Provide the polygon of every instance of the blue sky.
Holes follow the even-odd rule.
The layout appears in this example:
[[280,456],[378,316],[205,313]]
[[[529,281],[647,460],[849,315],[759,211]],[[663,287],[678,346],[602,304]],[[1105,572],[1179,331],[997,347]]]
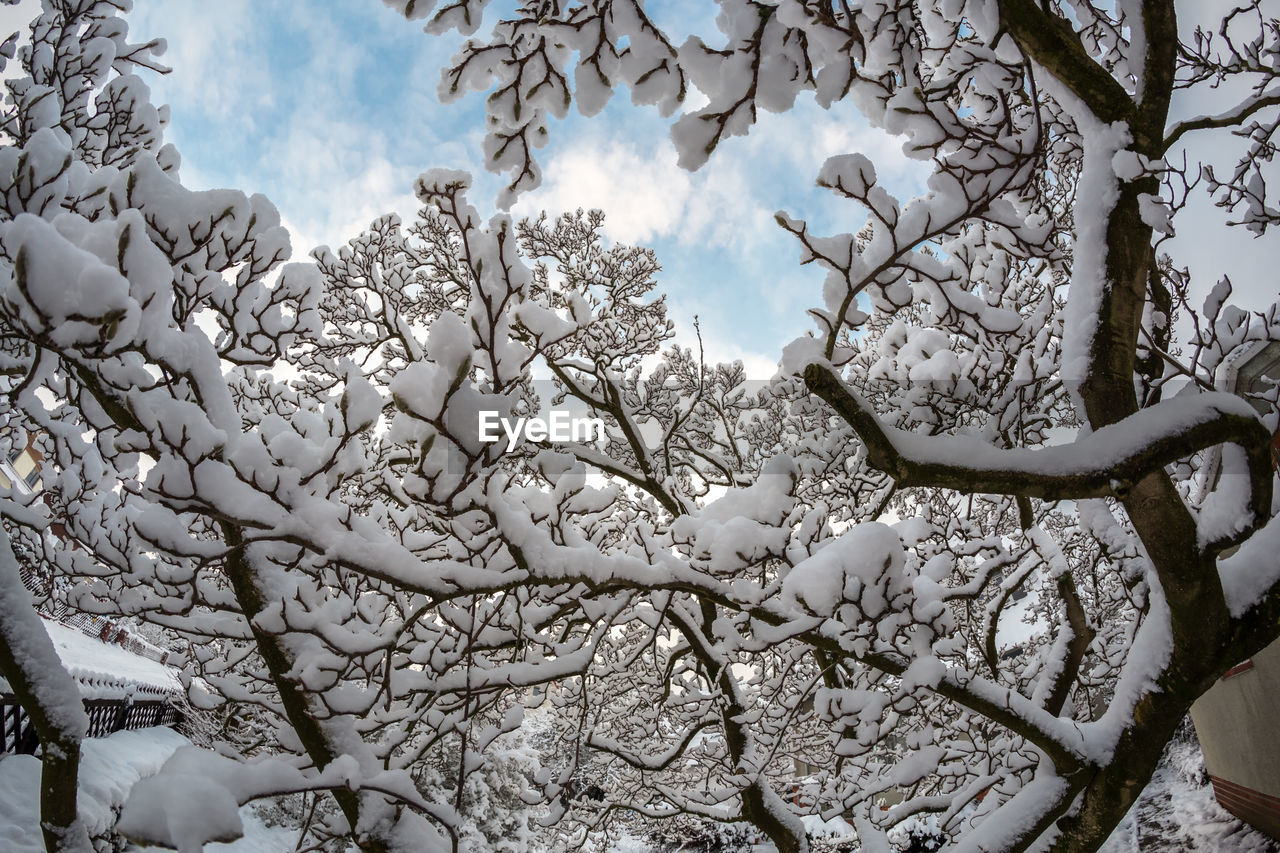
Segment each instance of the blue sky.
[[[193,187],[229,186],[269,196],[294,235],[295,256],[320,243],[342,243],[379,214],[394,210],[406,216],[416,210],[412,179],[429,167],[464,168],[475,175],[474,203],[490,212],[504,179],[483,171],[479,155],[483,124],[483,94],[442,106],[435,95],[439,74],[461,39],[429,36],[374,0],[296,3],[226,0],[216,3],[138,1],[130,18],[133,38],[165,36],[172,75],[150,79],[155,101],[172,105],[169,137],[183,154],[183,181]],[[664,268],[661,280],[683,343],[692,343],[692,319],[697,315],[712,358],[743,358],[752,376],[768,378],[783,345],[808,327],[804,309],[819,302],[822,271],[798,265],[798,244],[772,221],[778,208],[808,219],[819,233],[856,229],[864,219],[860,210],[813,187],[817,170],[827,155],[860,148],[874,155],[884,182],[916,189],[927,173],[901,154],[899,143],[870,128],[847,106],[827,113],[808,101],[786,116],[766,116],[749,137],[732,140],[697,174],[678,169],[666,122],[652,108],[634,108],[624,93],[600,116],[553,121],[551,143],[541,152],[544,186],[522,198],[513,213],[559,212],[580,206],[605,208],[607,233],[617,241],[653,246]],[[652,5],[655,14],[683,30],[704,22],[679,18],[690,4],[666,0]]]
[[[474,204],[489,212],[504,180],[483,170],[479,156],[483,124],[483,94],[442,106],[435,97],[439,75],[461,38],[428,36],[376,0],[219,0],[137,0],[130,17],[133,38],[166,37],[171,75],[146,75],[155,101],[171,106],[170,138],[183,154],[182,180],[193,188],[232,187],[269,196],[292,233],[296,259],[318,244],[339,245],[386,211],[409,217],[418,209],[411,190],[415,176],[432,167],[465,168],[475,176]],[[697,314],[711,360],[743,359],[752,378],[768,378],[784,345],[808,327],[804,309],[819,302],[822,270],[798,266],[798,246],[772,219],[779,208],[808,220],[817,234],[858,230],[865,218],[861,210],[814,187],[814,177],[827,155],[859,150],[875,161],[881,182],[905,199],[923,188],[924,166],[903,156],[898,142],[871,128],[846,104],[825,112],[803,97],[796,109],[782,116],[764,114],[750,136],[728,140],[706,166],[694,174],[678,169],[668,127],[653,109],[632,107],[624,92],[600,116],[552,121],[552,141],[541,153],[545,184],[519,201],[515,214],[556,213],[581,206],[605,208],[609,235],[619,241],[653,246],[665,268],[658,283],[667,296],[681,344],[693,344],[692,319]],[[1198,289],[1206,292],[1224,270],[1231,273],[1246,306],[1260,308],[1277,298],[1275,236],[1255,240],[1241,229],[1221,228],[1222,215],[1202,198],[1179,218],[1175,257],[1199,276]],[[713,4],[681,0],[648,0],[648,11],[674,31],[677,44],[692,30],[711,38]],[[1183,115],[1221,111],[1228,92],[1180,93],[1174,109]],[[1231,161],[1220,145],[1191,137],[1191,154],[1230,170]],[[1190,31],[1195,13],[1231,0],[1184,3],[1183,28]],[[31,18],[33,0],[0,13],[5,22]]]

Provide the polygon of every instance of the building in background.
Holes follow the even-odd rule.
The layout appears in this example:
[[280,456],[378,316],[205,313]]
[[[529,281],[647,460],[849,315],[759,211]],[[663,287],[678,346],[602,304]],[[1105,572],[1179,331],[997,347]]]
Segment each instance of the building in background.
[[[65,589],[59,587],[59,580],[44,565],[41,559],[16,540],[11,543],[19,566],[19,572],[24,584],[32,594],[37,612],[44,618],[105,642],[119,646],[134,654],[164,664],[169,663],[171,652],[154,644],[138,634],[134,626],[104,616],[78,611],[67,603]],[[36,446],[36,434],[28,434],[25,443],[17,442],[7,454],[0,454],[0,487],[14,490],[23,495],[39,494],[42,490],[41,472],[45,457]],[[65,526],[53,521],[47,530],[54,537],[76,549],[80,546],[68,537]]]
[[43,458],[40,452],[34,447],[35,435],[29,434],[24,446],[14,447],[0,459],[0,487],[7,489],[16,488],[20,494],[31,494],[40,491],[40,470]]
[[[1277,724],[1280,720],[1280,640],[1231,669],[1192,706],[1191,714],[1217,800],[1228,811],[1272,837],[1280,840],[1280,739],[1277,735]],[[1280,377],[1280,341],[1259,344],[1223,366],[1218,382],[1220,389],[1246,395],[1267,392]],[[1214,449],[1201,470],[1198,485],[1203,495],[1213,488],[1220,475],[1221,449]],[[1273,464],[1280,466],[1280,431],[1273,439]],[[1262,403],[1252,401],[1261,412]]]

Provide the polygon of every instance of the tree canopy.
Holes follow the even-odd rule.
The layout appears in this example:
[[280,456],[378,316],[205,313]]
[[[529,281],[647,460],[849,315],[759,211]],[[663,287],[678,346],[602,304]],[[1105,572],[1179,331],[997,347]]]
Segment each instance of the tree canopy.
[[[1280,26],[1259,1],[1212,21],[1183,43],[1173,2],[721,0],[716,33],[674,44],[635,0],[518,3],[481,30],[485,1],[387,2],[409,18],[474,35],[442,75],[442,96],[488,91],[487,164],[511,176],[505,201],[536,185],[549,117],[598,112],[618,87],[669,116],[701,92],[671,127],[682,164],[695,169],[767,111],[847,100],[933,168],[926,195],[903,202],[878,183],[874,162],[854,151],[815,165],[818,184],[850,202],[851,233],[822,236],[786,213],[777,222],[827,274],[809,334],[788,345],[769,383],[674,345],[652,250],[612,243],[599,211],[486,219],[468,198],[469,176],[435,168],[417,179],[418,217],[383,217],[342,246],[294,263],[276,209],[262,196],[186,189],[139,69],[159,70],[155,44],[132,45],[112,0],[47,0],[6,86],[0,168],[0,358],[7,443],[32,433],[49,461],[43,497],[2,496],[6,531],[55,569],[71,605],[148,622],[185,649],[184,683],[220,730],[136,790],[119,827],[134,838],[185,849],[238,834],[237,805],[267,796],[325,791],[306,830],[318,844],[354,842],[363,851],[571,848],[641,821],[743,822],[787,853],[811,849],[801,816],[849,816],[863,850],[887,849],[894,829],[922,819],[958,850],[1097,850],[1134,802],[1191,703],[1223,673],[1280,634],[1280,526],[1270,442],[1278,423],[1276,384],[1246,400],[1222,384],[1225,364],[1280,336],[1278,305],[1235,308],[1226,280],[1205,301],[1165,242],[1197,181],[1261,240],[1280,216],[1266,186],[1280,120]],[[0,673],[71,751],[83,734],[53,663],[24,646],[31,604],[0,548]],[[605,422],[606,441],[481,442],[480,412],[518,417],[569,404]],[[45,752],[49,852],[87,849],[66,803],[68,751]],[[1243,81],[1249,93],[1218,115],[1170,122],[1175,90]],[[1240,150],[1230,176],[1166,158],[1184,136],[1219,132]]]

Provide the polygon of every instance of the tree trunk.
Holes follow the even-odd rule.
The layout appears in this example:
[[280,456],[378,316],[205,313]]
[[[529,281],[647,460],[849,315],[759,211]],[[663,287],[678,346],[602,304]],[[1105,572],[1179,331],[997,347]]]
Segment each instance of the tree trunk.
[[[255,617],[265,608],[266,598],[246,552],[246,544],[237,525],[224,522],[222,526],[227,543],[231,549],[225,564],[228,579],[252,632],[259,652],[278,692],[285,715],[311,760],[318,768],[322,769],[339,756],[309,703],[307,693],[287,674],[293,669],[294,657],[278,635],[260,629],[255,623]],[[356,832],[360,820],[361,798],[358,793],[344,788],[332,789],[332,794],[350,827],[356,844],[363,853],[388,853],[389,848],[385,840],[374,836],[359,836]]]
[[86,736],[89,723],[77,685],[61,663],[20,576],[18,564],[6,532],[0,528],[0,671],[36,730],[41,746],[40,821],[46,853],[93,853],[86,828],[77,818],[78,771],[82,738]]

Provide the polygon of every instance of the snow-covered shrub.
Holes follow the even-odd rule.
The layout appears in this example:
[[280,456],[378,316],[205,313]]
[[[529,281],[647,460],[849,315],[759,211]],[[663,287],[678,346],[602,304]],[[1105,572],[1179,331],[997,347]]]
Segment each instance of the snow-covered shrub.
[[466,776],[460,793],[455,786],[459,753],[458,749],[445,749],[426,758],[418,770],[417,787],[429,801],[453,803],[459,816],[457,830],[467,849],[479,853],[518,853],[531,849],[535,831],[531,824],[541,810],[526,801],[527,792],[540,767],[538,756],[528,747],[516,743],[496,746],[487,756],[482,767]]
[[728,823],[690,815],[682,815],[678,817],[653,823],[647,837],[661,853],[749,853],[753,848],[755,834],[749,826],[736,823]]

